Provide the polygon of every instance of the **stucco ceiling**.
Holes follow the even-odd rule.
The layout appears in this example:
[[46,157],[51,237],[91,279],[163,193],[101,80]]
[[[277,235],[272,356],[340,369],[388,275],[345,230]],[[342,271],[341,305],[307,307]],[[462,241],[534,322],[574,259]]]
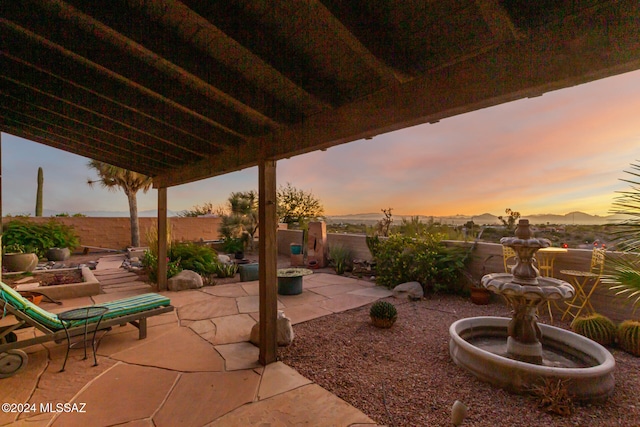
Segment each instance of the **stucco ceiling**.
[[279,159],[482,108],[640,68],[640,1],[524,0],[372,0],[357,2],[336,0],[276,1],[242,0],[111,0],[104,2],[78,0],[0,1],[0,131],[153,176],[156,187],[180,184],[256,165],[260,160]]

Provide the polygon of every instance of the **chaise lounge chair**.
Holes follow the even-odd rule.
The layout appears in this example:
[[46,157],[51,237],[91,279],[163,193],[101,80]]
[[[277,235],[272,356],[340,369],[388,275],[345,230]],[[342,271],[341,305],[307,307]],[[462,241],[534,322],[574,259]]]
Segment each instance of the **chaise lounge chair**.
[[[0,379],[12,376],[26,365],[28,358],[26,353],[19,349],[50,341],[59,342],[67,339],[65,325],[70,337],[86,334],[84,320],[70,322],[63,325],[56,314],[49,312],[25,299],[15,290],[0,281],[0,306],[3,310],[2,317],[12,313],[18,322],[9,326],[0,327]],[[149,317],[172,311],[174,307],[170,305],[170,299],[156,293],[147,293],[106,303],[99,305],[109,309],[101,319],[97,318],[89,319],[87,329],[90,333],[97,330],[109,330],[116,325],[123,325],[130,323],[139,329],[139,339],[146,338],[146,321]],[[27,339],[19,340],[14,331],[33,326],[43,334]]]

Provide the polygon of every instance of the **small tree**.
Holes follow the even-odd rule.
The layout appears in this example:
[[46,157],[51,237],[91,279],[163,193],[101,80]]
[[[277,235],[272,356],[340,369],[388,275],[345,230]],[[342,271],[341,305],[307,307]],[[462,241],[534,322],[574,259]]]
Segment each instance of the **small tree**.
[[140,237],[137,202],[137,192],[141,190],[145,193],[152,187],[152,178],[132,171],[114,166],[95,160],[91,160],[88,164],[89,167],[95,169],[99,178],[98,180],[87,180],[90,186],[97,182],[103,187],[111,191],[116,191],[120,187],[125,193],[128,200],[130,214],[131,232],[131,243],[134,248],[140,246]]
[[285,187],[281,186],[277,191],[277,214],[281,222],[289,224],[306,222],[310,220],[315,220],[323,218],[324,213],[324,209],[319,200],[310,192],[295,188],[289,182]]
[[222,215],[221,234],[227,239],[240,239],[248,243],[250,249],[253,249],[254,236],[258,229],[258,195],[254,190],[242,192],[232,192],[228,199],[229,215]]
[[214,207],[213,202],[207,202],[202,205],[195,205],[190,209],[179,212],[177,216],[182,217],[197,217],[199,216],[215,214],[222,217],[225,213],[224,207],[220,206]]
[[516,222],[520,217],[522,215],[518,212],[514,211],[508,208],[504,211],[508,215],[506,219],[502,216],[499,216],[498,219],[501,220],[507,231],[510,235],[515,229]]
[[392,216],[392,208],[390,207],[387,209],[381,209],[384,215],[384,216],[377,224],[377,231],[376,229],[377,234],[381,236],[385,236],[385,237],[389,235],[390,228],[393,221]]

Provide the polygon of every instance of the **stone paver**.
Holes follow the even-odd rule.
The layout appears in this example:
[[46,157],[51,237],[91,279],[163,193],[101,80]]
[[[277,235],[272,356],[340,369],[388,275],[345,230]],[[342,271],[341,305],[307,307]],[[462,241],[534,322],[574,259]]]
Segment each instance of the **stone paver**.
[[[38,376],[45,370],[47,363],[47,356],[46,351],[38,351],[40,352],[29,354],[28,369],[24,369],[18,374],[8,378],[0,379],[2,382],[2,387],[0,387],[0,399],[1,403],[24,403],[29,401],[32,390],[36,387],[38,380]],[[5,424],[13,421],[17,419],[18,414],[3,410],[0,414],[0,424]]]
[[255,281],[251,281],[253,282],[245,282],[241,284],[242,287],[248,295],[259,295],[259,282]]
[[232,298],[217,297],[213,297],[207,294],[201,292],[202,297],[199,301],[188,304],[178,308],[178,314],[180,319],[189,320],[199,320],[238,314],[238,308],[236,304],[236,299]]
[[244,342],[242,343],[235,343],[215,346],[215,349],[221,354],[225,361],[225,367],[227,371],[256,368],[260,366],[258,362],[259,348],[248,342]]
[[[50,342],[26,348],[30,361],[24,372],[2,381],[0,399],[7,402],[87,402],[86,414],[22,414],[18,420],[10,414],[0,414],[0,424],[49,426],[120,425],[139,427],[186,425],[280,425],[343,425],[376,426],[367,416],[279,361],[264,367],[258,364],[259,348],[248,342],[251,328],[259,318],[259,283],[255,281],[221,285],[179,292],[160,292],[170,298],[176,311],[147,319],[148,339],[138,340],[138,329],[128,324],[114,328],[102,338],[98,351],[98,367],[92,367],[92,360],[82,360],[82,351],[72,350],[64,373],[59,373],[67,345]],[[304,293],[293,296],[278,295],[278,306],[294,324],[361,306],[390,295],[390,291],[369,282],[318,272],[304,278]],[[120,268],[123,255],[100,258],[95,275],[100,279],[105,294],[64,301],[63,306],[43,303],[43,307],[54,313],[75,307],[102,303],[150,291],[151,287]],[[34,330],[19,330],[20,336],[34,335]]]
[[249,426],[253,425],[274,426],[308,425],[321,426],[348,426],[355,423],[368,424],[375,426],[375,422],[361,412],[334,395],[317,385],[309,384],[286,393],[280,394],[268,399],[258,401],[250,405],[245,405],[218,419],[207,426]]
[[202,291],[207,293],[211,295],[223,297],[238,297],[247,296],[248,294],[240,284],[233,283],[235,284],[220,285],[202,288]]
[[286,316],[291,319],[292,324],[300,323],[328,315],[333,314],[333,312],[331,311],[317,306],[317,304],[303,304],[301,305],[297,305],[290,307],[288,307],[283,310]]
[[281,362],[277,362],[269,365],[265,366],[262,372],[262,379],[260,384],[260,388],[258,392],[258,400],[263,400],[271,397],[311,383],[311,381],[298,373],[298,372]]
[[[190,426],[202,426],[247,403],[252,402],[257,391],[261,376],[251,370],[243,370],[234,372],[218,373],[182,374],[164,405],[153,418],[154,423],[159,427]],[[197,390],[196,396],[193,391]]]
[[[244,297],[240,297],[236,299],[237,303],[238,311],[241,313],[249,313],[259,311],[259,296],[255,295]],[[279,300],[277,304],[278,309],[282,309],[285,307]]]
[[224,367],[224,361],[209,342],[204,340],[188,328],[177,328],[154,339],[147,338],[144,343],[129,349],[111,355],[112,358],[133,364],[155,366],[171,370],[188,372],[203,371],[222,371]]
[[76,397],[75,402],[86,403],[86,413],[61,413],[59,417],[54,419],[53,426],[68,427],[103,426],[114,425],[152,416],[158,409],[166,398],[180,374],[178,373],[152,367],[123,364],[118,364],[95,380]]
[[249,341],[251,329],[256,322],[249,314],[239,314],[235,315],[216,318],[212,320],[216,327],[216,332],[214,340],[210,342],[216,345],[243,342]]
[[298,305],[305,304],[309,304],[316,303],[325,299],[326,297],[313,292],[308,291],[303,289],[303,293],[298,295],[278,295],[278,300],[283,303],[285,307],[289,308]]
[[328,297],[346,293],[363,289],[363,287],[355,283],[344,283],[340,284],[324,286],[311,289],[311,293],[312,292]]
[[363,285],[369,285],[372,283],[365,281],[337,275],[322,273],[316,273],[316,274],[305,276],[305,281],[327,285],[351,284],[356,283]]

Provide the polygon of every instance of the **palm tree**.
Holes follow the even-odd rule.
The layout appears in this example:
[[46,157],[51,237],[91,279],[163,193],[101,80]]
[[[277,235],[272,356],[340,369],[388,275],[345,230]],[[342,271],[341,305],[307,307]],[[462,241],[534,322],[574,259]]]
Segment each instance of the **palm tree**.
[[91,168],[95,169],[100,179],[93,181],[88,179],[88,183],[91,187],[94,183],[99,182],[101,186],[110,190],[115,191],[120,188],[124,191],[128,199],[130,215],[131,229],[131,243],[133,247],[140,247],[140,237],[137,202],[137,192],[141,190],[145,193],[152,187],[152,178],[129,170],[114,166],[95,160],[91,160],[88,165]]

